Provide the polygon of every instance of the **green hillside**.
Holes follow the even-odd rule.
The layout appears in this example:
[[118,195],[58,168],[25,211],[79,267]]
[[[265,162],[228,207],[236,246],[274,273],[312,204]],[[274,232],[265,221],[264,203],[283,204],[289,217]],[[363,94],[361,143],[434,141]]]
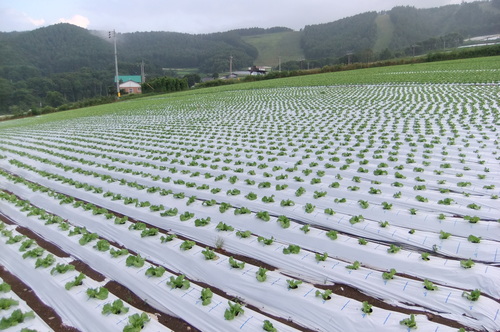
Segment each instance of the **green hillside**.
[[278,66],[280,56],[282,62],[292,61],[296,61],[304,58],[304,54],[300,45],[301,33],[296,31],[288,31],[284,32],[270,33],[243,37],[244,41],[253,46],[258,50],[258,57],[253,63],[258,66]]

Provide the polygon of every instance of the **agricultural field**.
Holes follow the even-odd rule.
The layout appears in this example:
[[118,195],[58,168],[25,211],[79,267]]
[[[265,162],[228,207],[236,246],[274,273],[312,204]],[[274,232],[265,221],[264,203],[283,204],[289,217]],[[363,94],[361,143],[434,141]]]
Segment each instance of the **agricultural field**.
[[[499,192],[500,57],[369,69],[203,89],[0,123],[0,330],[13,331],[296,331],[500,331],[500,215]],[[28,289],[37,299],[26,299],[22,290]]]

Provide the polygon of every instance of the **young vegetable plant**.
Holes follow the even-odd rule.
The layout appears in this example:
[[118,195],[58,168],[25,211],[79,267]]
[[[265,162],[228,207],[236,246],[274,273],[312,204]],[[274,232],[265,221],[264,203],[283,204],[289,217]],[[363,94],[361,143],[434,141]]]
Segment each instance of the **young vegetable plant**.
[[286,216],[282,215],[278,217],[277,222],[279,222],[281,227],[284,228],[288,228],[290,225],[290,221]]
[[51,275],[53,275],[57,273],[62,274],[66,273],[67,271],[71,271],[75,270],[75,266],[70,264],[66,264],[58,263],[51,271]]
[[300,229],[301,230],[306,234],[310,231],[310,225],[308,224],[303,225]]
[[140,236],[143,237],[148,237],[155,236],[159,233],[159,229],[157,228],[148,228],[142,231]]
[[338,237],[338,232],[334,230],[331,230],[327,232],[326,231],[325,235],[332,240],[336,240]]
[[328,258],[328,253],[326,252],[322,254],[316,253],[315,254],[315,258],[317,262],[324,261]]
[[186,240],[180,245],[180,249],[185,251],[191,249],[195,244],[195,242],[194,241]]
[[145,313],[144,312],[140,314],[136,313],[128,317],[129,324],[124,327],[123,332],[137,332],[141,331],[144,327],[146,323],[150,321],[150,317]]
[[170,279],[166,284],[170,286],[173,290],[175,288],[178,289],[187,289],[190,287],[190,283],[189,280],[186,280],[184,275],[180,274],[182,275],[176,276],[178,277],[171,276]]
[[222,213],[226,212],[226,211],[232,207],[231,204],[223,202],[222,202],[219,207],[219,212]]
[[256,213],[256,216],[257,218],[267,222],[268,221],[270,220],[270,217],[268,212],[266,211],[260,211]]
[[361,215],[357,216],[352,216],[349,221],[351,225],[352,224],[355,224],[363,221],[364,219],[365,218]]
[[241,238],[246,238],[250,237],[252,233],[250,232],[252,231],[249,230],[245,231],[238,231],[237,230],[236,235]]
[[400,322],[401,325],[404,325],[411,329],[414,328],[416,329],[417,327],[417,325],[414,314],[411,314],[410,317],[402,320]]
[[6,293],[10,291],[11,290],[11,286],[8,284],[4,282],[3,282],[1,283],[0,284],[0,293]]
[[462,296],[467,298],[468,300],[473,301],[477,301],[479,298],[481,294],[481,292],[479,289],[475,289],[469,293],[464,291],[462,294]]
[[287,279],[288,288],[291,289],[297,289],[300,284],[302,284],[302,281],[300,280]]
[[95,246],[93,247],[99,251],[103,251],[101,252],[108,251],[110,249],[110,245],[109,241],[108,241],[104,239],[100,239],[102,240],[98,240]]
[[204,256],[206,260],[216,260],[218,257],[215,253],[214,251],[207,247],[206,248],[206,249],[202,251],[202,253]]
[[202,305],[205,306],[210,304],[212,300],[213,294],[213,293],[210,288],[205,288],[201,290],[201,295],[200,297],[202,301]]
[[365,245],[369,242],[363,238],[359,238],[358,240],[358,244],[363,245]]
[[432,283],[432,282],[427,279],[425,279],[424,282],[424,288],[428,290],[433,291],[438,289],[439,288]]
[[468,237],[468,241],[472,243],[480,243],[481,239],[481,237],[477,237],[473,235],[469,235]]
[[393,244],[391,244],[389,248],[387,250],[388,253],[396,253],[400,251],[401,249],[402,248]]
[[161,243],[164,243],[172,241],[173,239],[177,237],[177,235],[175,234],[169,234],[166,236],[161,236],[160,239]]
[[393,279],[395,274],[397,273],[395,269],[393,268],[391,268],[389,272],[384,272],[382,273],[382,277],[384,280],[388,280]]
[[332,290],[328,289],[323,292],[319,291],[321,290],[316,290],[315,295],[317,297],[321,297],[324,301],[329,300],[331,299],[331,295],[333,292]]
[[145,258],[143,258],[139,255],[135,256],[133,255],[129,255],[126,260],[126,266],[129,267],[134,267],[139,268],[143,266],[145,262]]
[[182,221],[186,221],[194,217],[194,213],[189,213],[191,212],[187,211],[185,212],[179,216],[181,222]]
[[448,233],[441,230],[440,233],[440,234],[439,238],[442,239],[448,239],[451,235],[451,233]]
[[77,276],[75,276],[73,281],[68,282],[65,284],[65,288],[66,290],[70,290],[72,287],[79,286],[83,284],[83,280],[86,276],[82,273],[81,273]]
[[346,268],[351,270],[355,270],[359,269],[360,265],[360,262],[358,261],[354,261],[352,265],[347,265]]
[[384,222],[379,222],[379,226],[382,228],[387,228],[385,227],[389,226],[389,222],[387,221],[382,221]]
[[52,254],[48,254],[45,258],[38,258],[35,263],[35,268],[41,267],[46,268],[50,266],[55,263],[56,260]]
[[220,231],[234,231],[234,227],[233,227],[222,222],[219,222],[219,223],[216,227],[217,230]]
[[265,274],[269,271],[265,268],[259,267],[258,271],[256,273],[256,278],[259,282],[263,282],[267,279],[267,275]]
[[469,269],[473,267],[475,263],[470,258],[467,260],[461,260],[460,263],[461,267],[466,268],[464,269]]
[[107,303],[104,305],[101,313],[104,315],[113,314],[117,315],[127,313],[129,310],[129,308],[125,306],[124,305],[123,301],[119,299],[118,299],[111,303]]
[[269,320],[264,320],[263,329],[264,331],[271,332],[277,332],[277,330]]
[[95,298],[100,300],[104,300],[107,299],[109,292],[105,287],[99,287],[97,288],[88,288],[86,292],[90,299],[91,298]]
[[362,309],[360,309],[364,312],[363,313],[367,314],[371,314],[373,312],[372,305],[367,302],[368,301],[363,301],[362,304]]
[[115,249],[111,248],[109,252],[110,252],[110,255],[114,258],[116,258],[123,255],[127,255],[129,253],[128,249],[125,248],[121,249]]
[[225,310],[224,316],[226,320],[232,320],[236,317],[240,315],[244,314],[244,311],[241,304],[234,302],[236,303],[231,303],[231,301],[228,301],[229,308]]
[[243,269],[245,265],[245,262],[240,262],[236,260],[231,256],[229,259],[229,263],[231,267],[239,269]]
[[0,310],[7,310],[11,308],[13,306],[17,306],[19,303],[19,301],[17,301],[11,298],[0,298]]
[[196,227],[203,227],[209,224],[211,220],[211,218],[209,217],[205,218],[196,218],[194,222]]
[[37,247],[33,249],[26,252],[22,255],[23,259],[25,259],[29,257],[32,258],[36,258],[42,256],[45,250],[44,249],[40,247]]
[[316,206],[310,203],[306,203],[306,205],[304,207],[305,212],[308,213],[312,213],[314,211],[315,207]]
[[283,253],[286,254],[298,254],[300,251],[300,246],[291,244],[288,247],[283,249]]
[[146,270],[145,275],[149,277],[162,277],[165,272],[166,271],[164,267],[160,266],[156,267],[152,266]]
[[421,255],[421,259],[425,261],[429,261],[430,260],[429,256],[430,254],[426,252],[422,252]]
[[264,244],[265,245],[271,245],[274,241],[274,237],[272,237],[269,239],[265,238],[261,236],[258,237],[258,242],[260,242]]

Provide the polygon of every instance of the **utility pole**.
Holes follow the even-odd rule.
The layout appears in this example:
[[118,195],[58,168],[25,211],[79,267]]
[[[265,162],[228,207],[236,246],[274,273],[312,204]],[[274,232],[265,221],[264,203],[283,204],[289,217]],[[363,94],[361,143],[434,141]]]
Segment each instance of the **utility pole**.
[[233,57],[231,54],[230,59],[230,71],[229,69],[230,73],[230,78],[232,75],[232,65]]
[[109,32],[109,38],[113,37],[114,43],[114,49],[115,67],[115,79],[116,83],[117,97],[120,98],[119,78],[118,71],[117,53],[116,38],[116,34],[115,30]]
[[352,59],[353,51],[348,51],[346,54],[348,58],[348,64],[349,66],[352,62]]
[[279,72],[281,72],[281,56],[279,56]]
[[141,66],[141,83],[144,83],[145,81],[145,75],[144,66],[144,62],[142,59]]

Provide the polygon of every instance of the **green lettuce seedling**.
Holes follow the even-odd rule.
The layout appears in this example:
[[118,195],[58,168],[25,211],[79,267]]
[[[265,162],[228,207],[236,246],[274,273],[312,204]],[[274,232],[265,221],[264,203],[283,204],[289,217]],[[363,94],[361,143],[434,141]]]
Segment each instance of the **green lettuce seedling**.
[[228,302],[229,308],[225,310],[224,316],[226,320],[232,320],[236,317],[243,314],[245,312],[244,311],[241,304],[237,303],[231,303],[229,300]]
[[123,301],[119,299],[118,299],[111,303],[107,303],[104,305],[101,313],[104,315],[111,314],[115,314],[115,315],[127,313],[129,310],[129,308],[125,306],[124,305]]
[[206,249],[202,251],[202,253],[204,256],[206,260],[214,260],[218,258],[214,251],[207,247],[206,248]]
[[166,271],[164,267],[160,266],[156,267],[152,266],[146,270],[145,275],[149,277],[162,277],[163,275]]
[[468,300],[473,301],[477,301],[479,298],[481,294],[481,292],[479,289],[475,289],[469,293],[464,291],[462,294],[462,296],[467,298]]
[[328,289],[323,292],[319,291],[321,290],[316,290],[315,294],[316,296],[317,297],[321,297],[324,301],[329,300],[331,299],[331,295],[333,292],[332,290]]
[[297,280],[287,279],[288,287],[290,289],[297,289],[300,284],[302,284],[302,281],[301,280]]
[[95,298],[100,300],[104,300],[107,299],[109,292],[105,287],[99,287],[97,288],[88,288],[86,292],[90,299],[91,298]]
[[73,287],[82,285],[83,284],[83,280],[86,276],[82,273],[81,273],[77,276],[75,276],[74,280],[66,283],[65,285],[65,289],[68,290],[69,290]]
[[267,275],[265,274],[269,271],[265,268],[259,267],[258,271],[256,273],[256,278],[259,282],[263,282],[267,279]]
[[19,302],[11,298],[0,298],[0,310],[7,310],[11,308],[12,306],[16,306],[20,303]]
[[267,331],[268,332],[277,332],[277,330],[269,320],[265,320],[263,326],[263,330]]
[[236,260],[231,256],[229,259],[229,263],[231,267],[239,269],[243,269],[245,265],[245,262],[240,262]]
[[129,324],[124,327],[123,332],[137,332],[141,331],[144,327],[146,323],[150,321],[150,317],[145,313],[141,313],[141,314],[136,313],[128,317],[129,323]]
[[167,285],[171,286],[172,290],[173,288],[182,289],[187,289],[190,287],[190,283],[189,280],[185,279],[185,275],[182,275],[182,274],[176,277],[172,276],[171,276],[169,281],[167,281]]
[[424,288],[428,290],[433,291],[438,289],[439,288],[432,283],[432,282],[427,279],[425,279],[424,282]]
[[362,309],[360,309],[364,312],[363,313],[367,314],[371,314],[373,312],[372,305],[367,302],[368,301],[363,301],[362,304]]
[[143,258],[139,255],[135,256],[133,255],[129,255],[126,260],[126,266],[129,267],[134,267],[139,268],[143,266],[145,262],[145,258]]
[[402,320],[400,322],[401,325],[404,325],[411,329],[412,328],[417,328],[417,325],[414,314],[411,314],[410,317]]
[[328,257],[328,253],[326,252],[322,254],[316,253],[315,252],[315,257],[316,261],[320,262],[321,261],[326,261],[326,260]]
[[201,295],[200,297],[202,301],[202,305],[205,306],[210,304],[212,300],[213,294],[213,293],[210,288],[205,288],[201,290]]
[[393,268],[391,268],[389,272],[384,272],[383,271],[382,276],[384,280],[388,280],[393,279],[394,275],[397,273],[395,269]]
[[288,247],[283,249],[283,253],[286,254],[298,254],[300,251],[300,246],[291,244]]
[[346,268],[348,269],[355,270],[359,269],[360,263],[359,261],[354,261],[352,265],[347,265]]

